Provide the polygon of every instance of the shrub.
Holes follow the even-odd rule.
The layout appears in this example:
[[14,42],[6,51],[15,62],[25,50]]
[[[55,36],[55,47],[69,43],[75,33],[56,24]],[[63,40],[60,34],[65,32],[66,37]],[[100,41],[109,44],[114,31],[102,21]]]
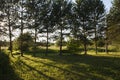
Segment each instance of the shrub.
[[30,33],[24,33],[21,37],[21,35],[16,39],[14,40],[13,45],[13,49],[16,50],[20,50],[21,46],[21,40],[22,42],[22,50],[24,51],[28,51],[30,47],[32,47],[34,43],[33,40],[32,35],[31,37]]
[[[60,46],[60,40],[57,40],[55,44],[56,46]],[[67,44],[67,42],[63,40],[62,42],[62,46],[66,46]]]
[[104,47],[105,45],[105,41],[103,40],[98,40],[98,47]]
[[67,44],[67,49],[71,51],[75,51],[79,50],[80,42],[79,40],[71,39],[70,39]]

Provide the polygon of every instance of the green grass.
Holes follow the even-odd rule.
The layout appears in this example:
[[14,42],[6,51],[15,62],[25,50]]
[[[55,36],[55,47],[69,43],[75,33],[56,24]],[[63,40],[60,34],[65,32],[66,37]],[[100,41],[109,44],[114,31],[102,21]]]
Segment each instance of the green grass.
[[16,54],[15,58],[11,58],[11,65],[13,66],[16,73],[19,74],[20,77],[25,80],[119,80],[120,78],[120,56],[110,55],[109,56],[103,55],[105,56],[99,55],[86,55],[88,56],[82,55],[63,55],[65,56],[51,55],[46,56],[38,54],[37,53],[37,57],[34,57],[30,55],[24,55],[24,57],[21,57],[17,55]]
[[[97,56],[93,50],[89,50],[88,53],[88,55],[83,55],[82,56],[83,52],[79,52],[78,54],[74,54],[68,53],[69,51],[64,48],[63,49],[64,54],[61,56],[58,55],[59,52],[58,51],[59,48],[54,48],[54,46],[49,48],[49,53],[46,57],[44,54],[45,52],[45,48],[39,48],[41,49],[36,52],[36,57],[33,57],[32,55],[33,53],[26,52],[28,53],[24,54],[24,57],[22,57],[18,54],[14,55],[14,57],[5,57],[1,59],[7,59],[8,63],[6,64],[10,65],[6,68],[10,67],[9,73],[15,73],[12,75],[16,75],[17,79],[11,76],[11,79],[0,79],[1,80],[22,80],[20,79],[27,80],[119,80],[120,78],[120,52],[110,52],[107,56],[105,52],[98,52]],[[2,68],[5,66],[5,62],[4,62],[0,65],[4,65],[0,68]],[[13,52],[14,54],[18,52]],[[1,72],[0,75],[2,74]]]

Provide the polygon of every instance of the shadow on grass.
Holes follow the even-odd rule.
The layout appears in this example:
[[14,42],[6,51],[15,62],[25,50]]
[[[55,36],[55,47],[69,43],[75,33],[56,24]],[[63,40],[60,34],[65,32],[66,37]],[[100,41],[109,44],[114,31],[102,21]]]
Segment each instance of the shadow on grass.
[[[66,75],[68,76],[67,79],[70,80],[70,79],[73,80],[80,80],[78,79],[85,80],[119,80],[120,78],[120,57],[114,57],[100,56],[82,55],[67,55],[61,56],[55,55],[43,56],[39,55],[41,56],[37,56],[44,59],[48,59],[53,61],[55,62],[54,64],[50,63],[46,63],[42,61],[38,60],[35,60],[28,57],[25,57],[25,59],[30,60],[36,63],[41,63],[49,67],[57,68],[65,73],[62,75]],[[56,64],[62,64],[64,65],[65,64],[69,66],[67,68],[63,68],[55,65]],[[70,76],[69,76],[71,74],[73,76]],[[74,76],[76,77],[73,77],[75,78],[71,77]],[[82,74],[84,75],[81,75]]]
[[[108,49],[108,52],[118,52],[118,50],[114,48],[112,49]],[[105,52],[105,49],[101,47],[99,47],[98,50],[98,52]],[[95,48],[88,48],[88,50],[94,50],[95,52]]]
[[[40,48],[38,50],[38,48],[34,51],[25,51],[24,53],[28,55],[33,55],[33,53],[40,54],[41,55],[45,55],[46,53],[46,49]],[[48,54],[58,54],[59,51],[58,50],[48,49]]]
[[10,61],[8,55],[4,54],[5,53],[0,53],[0,80],[24,80],[22,79],[15,73],[13,68],[10,64]]
[[[36,63],[41,63],[45,65],[46,66],[56,68],[65,73],[61,74],[63,75],[67,75],[66,78],[66,80],[81,80],[79,79],[84,80],[90,79],[95,80],[105,80],[101,77],[89,74],[88,71],[83,71],[86,69],[82,70],[84,67],[82,67],[78,66],[80,70],[81,67],[81,71],[80,72],[73,70],[76,69],[77,68],[72,66],[72,68],[69,68],[65,69],[61,67],[53,65],[53,64],[46,63],[41,61],[37,61],[29,58],[28,57],[24,57],[28,60],[30,60]],[[70,75],[70,76],[69,77],[69,75]],[[73,68],[74,68],[74,69],[73,69]]]
[[[28,80],[30,79],[31,80],[36,80],[36,79],[32,79],[35,78],[36,74],[33,72],[37,72],[37,75],[44,77],[44,80],[55,80],[55,79],[49,76],[48,76],[39,70],[38,70],[35,68],[27,64],[19,58],[18,57],[18,61],[15,63],[17,68],[18,67],[19,67],[20,73],[20,74],[25,73],[24,75],[24,76],[27,75],[26,72],[28,71],[32,72],[32,73],[31,77],[30,75],[28,75],[29,77],[24,78]],[[42,79],[41,78],[41,77],[38,78],[37,76],[37,79],[38,80]],[[26,67],[26,71],[25,69]],[[32,77],[33,76],[35,77]]]

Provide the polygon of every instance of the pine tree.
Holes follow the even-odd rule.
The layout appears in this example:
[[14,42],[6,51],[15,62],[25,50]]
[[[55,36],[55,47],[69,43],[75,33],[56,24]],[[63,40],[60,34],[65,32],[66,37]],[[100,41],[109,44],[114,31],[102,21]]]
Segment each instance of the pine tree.
[[108,36],[108,40],[115,44],[119,44],[120,42],[120,35],[119,37],[120,31],[120,0],[114,0],[113,3],[113,5],[111,9],[110,8],[110,12],[107,16],[108,32],[108,34],[111,34]]
[[58,27],[59,30],[60,28],[60,51],[59,55],[62,55],[62,45],[63,35],[63,31],[65,27],[63,26],[67,25],[67,21],[66,23],[67,17],[66,17],[70,12],[72,3],[71,5],[71,1],[68,2],[67,0],[62,1],[60,0],[55,0],[55,2],[53,2],[53,7],[52,14],[55,16],[53,17],[55,21],[56,27]]
[[97,55],[97,50],[98,52],[97,47],[98,46],[97,43],[98,33],[97,35],[98,31],[98,28],[97,28],[99,25],[100,21],[105,15],[105,8],[103,2],[100,0],[87,0],[89,1],[89,5],[92,5],[89,7],[91,15],[90,18],[91,16],[91,21],[92,21],[94,25],[93,25],[95,37],[94,39],[95,41],[95,49]]
[[17,2],[13,0],[4,0],[4,5],[5,3],[3,10],[4,8],[3,13],[4,14],[6,14],[3,20],[5,20],[5,22],[3,23],[7,24],[5,25],[9,27],[7,28],[9,32],[9,47],[10,53],[13,57],[12,52],[12,34],[13,36],[12,31],[16,25],[15,21],[16,19],[16,14],[17,16],[16,11],[16,4]]

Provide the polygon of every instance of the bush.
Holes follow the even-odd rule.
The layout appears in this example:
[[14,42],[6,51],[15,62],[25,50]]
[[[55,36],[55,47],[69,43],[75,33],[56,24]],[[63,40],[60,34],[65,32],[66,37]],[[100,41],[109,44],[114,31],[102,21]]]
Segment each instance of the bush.
[[[55,44],[56,46],[60,46],[60,40],[57,40]],[[62,42],[62,46],[66,46],[67,44],[67,42],[63,40]]]
[[71,51],[75,51],[79,50],[80,42],[79,40],[71,39],[70,38],[70,42],[69,40],[67,44],[67,49]]
[[105,45],[105,41],[103,40],[98,40],[98,47],[104,47]]
[[31,37],[30,33],[24,33],[21,37],[21,35],[16,39],[14,40],[13,45],[13,49],[16,50],[20,50],[21,46],[21,40],[22,42],[22,50],[24,51],[28,51],[30,47],[32,47],[34,43],[33,40],[32,35]]

